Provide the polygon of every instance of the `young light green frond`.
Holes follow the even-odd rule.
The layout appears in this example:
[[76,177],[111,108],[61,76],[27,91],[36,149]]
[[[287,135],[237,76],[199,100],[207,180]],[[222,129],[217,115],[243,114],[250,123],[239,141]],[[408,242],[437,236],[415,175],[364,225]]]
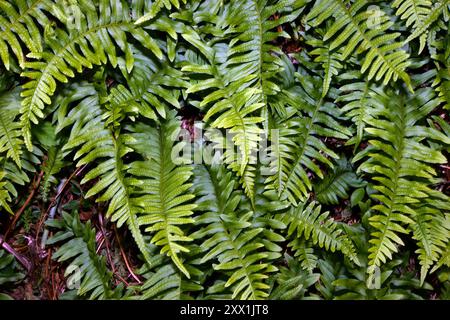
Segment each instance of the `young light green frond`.
[[[414,32],[424,24],[428,17],[431,13],[432,6],[432,2],[428,0],[396,0],[390,5],[397,10],[396,11],[395,14],[401,18],[402,20],[406,20],[405,23],[407,27],[413,28]],[[427,34],[427,30],[422,29],[423,33],[415,36],[420,36],[420,46],[419,53],[424,49],[426,42]]]
[[26,53],[23,49],[22,44],[26,47],[29,52],[42,52],[43,48],[42,35],[39,29],[44,27],[51,22],[45,13],[52,13],[57,6],[52,0],[11,0],[7,1],[3,0],[0,3],[0,11],[5,14],[0,15],[0,57],[6,69],[10,70],[11,58],[10,52],[14,53],[14,55],[22,68],[25,66],[26,58],[25,60]]
[[[190,202],[195,196],[188,191],[191,185],[188,181],[192,174],[192,167],[188,165],[185,156],[179,154],[182,150],[184,142],[178,142],[180,130],[180,121],[171,113],[169,118],[156,127],[140,125],[129,129],[133,132],[130,136],[139,135],[134,140],[139,143],[140,139],[147,139],[151,141],[152,148],[146,149],[142,156],[145,160],[131,163],[127,172],[135,178],[137,201],[141,208],[138,220],[138,224],[145,227],[145,231],[150,232],[152,236],[151,242],[161,248],[161,253],[170,257],[179,270],[189,278],[189,273],[182,261],[182,254],[190,251],[183,243],[192,241],[192,238],[186,235],[182,228],[193,223],[192,215],[196,205]],[[133,141],[128,145],[133,147]]]
[[40,118],[44,117],[44,107],[50,103],[57,86],[57,82],[68,82],[70,78],[74,77],[75,72],[81,72],[86,68],[91,68],[95,65],[105,64],[109,61],[114,68],[118,62],[118,48],[125,56],[125,67],[128,72],[132,71],[134,60],[132,51],[126,40],[128,35],[132,37],[155,54],[159,58],[163,57],[159,47],[155,42],[142,28],[134,27],[133,17],[129,15],[129,5],[124,1],[111,3],[106,0],[100,0],[97,11],[93,11],[91,7],[85,2],[80,2],[80,14],[83,18],[77,27],[69,28],[68,32],[61,29],[54,30],[46,39],[46,45],[51,49],[42,53],[32,52],[26,56],[36,60],[25,62],[26,71],[22,72],[22,76],[31,79],[24,84],[22,94],[21,123],[27,149],[31,149],[31,136],[30,131],[31,123],[37,124]]
[[[422,51],[425,45],[425,41],[422,37],[422,35],[426,35],[430,26],[438,19],[445,11],[448,17],[450,1],[448,0],[438,0],[433,2],[431,10],[418,7],[415,3],[415,8],[416,12],[426,13],[426,16],[422,17],[421,19],[417,18],[414,26],[414,30],[410,36],[406,39],[405,43],[407,43],[420,36],[421,36],[420,40],[421,44],[419,51],[419,53]],[[418,1],[423,4],[429,1],[423,1]],[[431,2],[428,6],[428,8],[431,4]]]
[[410,78],[405,71],[409,64],[407,52],[402,49],[403,43],[394,41],[400,36],[400,33],[388,33],[387,31],[393,24],[387,14],[378,7],[367,7],[368,2],[364,0],[357,0],[349,6],[345,0],[339,0],[323,1],[317,1],[314,7],[309,13],[307,17],[309,24],[313,27],[317,27],[334,16],[334,22],[324,36],[324,41],[331,41],[330,49],[344,48],[340,59],[344,60],[355,52],[364,53],[365,57],[361,70],[362,74],[368,71],[368,80],[374,79],[378,81],[382,79],[385,85],[391,80],[395,81],[399,78],[403,79],[410,90],[412,90]]

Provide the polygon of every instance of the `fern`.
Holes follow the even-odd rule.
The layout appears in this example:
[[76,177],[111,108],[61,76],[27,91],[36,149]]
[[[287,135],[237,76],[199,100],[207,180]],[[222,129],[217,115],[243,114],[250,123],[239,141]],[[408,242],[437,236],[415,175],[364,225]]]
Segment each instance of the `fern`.
[[[431,12],[432,2],[425,0],[395,0],[392,4],[393,8],[397,9],[395,14],[401,18],[402,20],[406,20],[406,27],[413,27],[416,34],[420,26],[424,24]],[[420,46],[419,53],[424,49],[426,42],[427,35],[426,30],[422,29],[423,35],[417,34],[420,35]]]
[[67,32],[60,29],[54,30],[54,34],[47,38],[47,45],[52,49],[43,53],[31,52],[28,56],[37,60],[25,63],[26,71],[22,72],[22,76],[32,79],[24,84],[22,94],[21,123],[27,149],[31,149],[31,140],[30,129],[31,123],[38,124],[38,119],[44,117],[43,110],[46,104],[50,104],[53,95],[56,89],[56,81],[63,82],[68,82],[68,78],[74,77],[74,71],[80,72],[85,68],[91,68],[95,65],[105,64],[108,60],[113,66],[117,65],[117,54],[115,42],[125,55],[127,71],[131,71],[133,64],[133,53],[126,41],[127,33],[131,35],[158,57],[162,57],[162,52],[154,40],[140,28],[135,28],[133,24],[134,17],[130,17],[128,5],[123,1],[112,3],[103,0],[99,2],[98,12],[93,12],[91,6],[86,1],[80,4],[81,13],[86,12],[84,16],[86,22],[81,24],[79,29],[74,27]]
[[327,219],[329,212],[321,212],[321,206],[313,202],[307,206],[303,204],[295,208],[291,208],[288,213],[283,213],[279,219],[287,225],[287,237],[293,239],[290,245],[295,248],[299,246],[296,245],[297,238],[304,236],[305,240],[311,239],[312,242],[320,247],[332,252],[339,250],[350,259],[359,264],[355,248],[352,242],[345,234],[342,230],[338,228],[338,224],[331,219]]
[[300,267],[295,259],[285,254],[285,259],[287,262],[288,267],[281,268],[280,273],[276,280],[278,286],[272,291],[271,295],[271,299],[278,300],[290,300],[299,299],[303,298],[308,288],[319,280],[320,274],[310,274],[302,272],[302,268]]
[[21,126],[15,119],[19,111],[18,104],[20,100],[18,87],[11,92],[3,93],[0,99],[0,152],[6,152],[6,156],[14,161],[20,169],[21,166],[22,146],[21,132],[20,130]]
[[44,162],[43,167],[44,174],[42,178],[41,187],[41,194],[45,202],[47,200],[48,194],[51,187],[57,183],[57,180],[55,176],[57,174],[67,165],[63,160],[63,155],[60,146],[55,146],[50,148],[48,152],[46,161]]
[[314,190],[318,201],[323,204],[338,204],[340,199],[344,199],[348,198],[348,191],[350,187],[356,188],[364,186],[364,182],[356,176],[348,160],[342,157],[336,161],[337,162],[332,173],[331,172],[322,180],[318,181],[318,183],[314,185]]
[[[368,71],[368,79],[382,80],[385,85],[392,79],[395,81],[399,78],[403,79],[410,90],[412,90],[409,77],[405,70],[409,64],[408,60],[409,56],[405,51],[400,49],[404,44],[401,42],[393,42],[399,37],[399,33],[385,33],[392,25],[392,23],[387,15],[382,12],[378,12],[362,11],[367,2],[362,0],[357,0],[348,7],[344,1],[340,0],[334,0],[330,1],[318,1],[315,6],[309,13],[307,18],[313,27],[317,27],[324,21],[334,16],[335,20],[324,36],[324,42],[332,39],[330,50],[343,47],[342,60],[346,59],[356,50],[361,53],[368,51],[361,68],[362,73]],[[368,22],[371,14],[376,15],[376,17],[371,17],[376,21]]]
[[152,232],[153,236],[151,242],[161,247],[161,253],[168,255],[179,269],[189,278],[189,274],[180,257],[181,253],[189,252],[188,248],[180,243],[192,241],[190,237],[186,236],[181,226],[195,222],[191,216],[196,205],[187,202],[195,197],[187,191],[191,185],[188,181],[192,173],[192,167],[186,164],[186,160],[182,158],[174,159],[173,151],[182,149],[182,143],[174,144],[180,132],[180,122],[172,117],[158,127],[148,127],[140,126],[132,129],[136,143],[149,138],[154,147],[146,150],[143,156],[145,161],[136,161],[131,164],[128,173],[140,178],[142,182],[137,184],[138,188],[135,192],[138,196],[137,200],[142,207],[138,220],[139,225],[146,226],[146,231]]
[[95,236],[95,231],[91,226],[90,221],[85,224],[80,222],[79,217],[77,213],[73,214],[63,213],[61,220],[53,220],[47,223],[51,226],[62,230],[56,233],[53,237],[48,240],[47,244],[51,245],[59,242],[63,240],[65,241],[53,255],[53,259],[61,262],[70,261],[70,264],[66,267],[65,276],[72,275],[73,286],[80,285],[77,289],[77,295],[81,297],[86,297],[90,299],[106,299],[117,298],[120,294],[120,287],[114,289],[111,283],[112,275],[106,266],[105,257],[98,256],[96,251]]
[[[226,6],[218,14],[223,16],[223,24],[216,27],[228,30],[225,34],[230,33],[235,39],[231,45],[220,43],[207,47],[189,34],[184,36],[189,41],[198,47],[207,59],[207,63],[188,63],[181,70],[209,76],[207,79],[195,82],[188,88],[187,93],[195,93],[207,89],[216,88],[212,92],[208,93],[200,103],[199,108],[208,107],[204,120],[213,119],[211,126],[215,128],[228,129],[233,138],[222,146],[229,149],[237,145],[239,156],[224,155],[225,160],[241,177],[247,195],[253,200],[255,196],[254,191],[254,165],[257,160],[255,154],[262,132],[261,126],[264,119],[262,115],[262,109],[267,103],[267,96],[278,93],[279,89],[272,78],[277,71],[277,58],[271,53],[280,51],[270,43],[279,36],[286,36],[282,33],[273,31],[274,28],[292,20],[299,14],[306,1],[280,1],[273,4],[269,1],[246,0],[241,2],[235,1]],[[284,16],[276,20],[267,21],[275,10]],[[289,14],[283,14],[290,9],[299,9]],[[204,13],[205,19],[210,14]],[[239,21],[239,26],[234,25]]]
[[[6,237],[27,256],[35,257],[33,239],[40,240],[42,219],[59,179],[68,180],[48,225],[59,230],[49,241],[55,246],[45,251],[56,259],[45,266],[64,269],[69,282],[81,276],[81,287],[72,291],[66,283],[61,299],[396,299],[446,298],[448,294],[449,237],[448,154],[450,147],[448,116],[449,98],[449,0],[372,0],[237,0],[221,1],[153,0],[0,0],[0,208],[16,217],[5,215],[1,222]],[[9,284],[32,286],[35,291],[48,281],[30,274]],[[14,263],[0,252],[0,281],[3,267],[17,275]],[[122,266],[117,264],[118,251],[135,283],[121,278]],[[56,296],[52,285],[39,293],[43,298]],[[134,240],[124,248],[118,239],[127,239],[123,232]],[[47,268],[34,258],[37,270]],[[8,286],[0,284],[0,291],[11,292]],[[341,214],[352,218],[336,221]],[[46,243],[48,228],[40,241]]]
[[213,265],[213,269],[226,273],[227,279],[224,288],[230,287],[232,291],[232,298],[247,299],[258,299],[268,297],[269,286],[263,281],[269,277],[265,273],[277,271],[275,267],[269,264],[268,260],[278,257],[280,253],[264,251],[264,244],[258,239],[263,228],[253,228],[249,220],[253,212],[235,212],[240,200],[240,195],[234,190],[235,182],[231,177],[231,173],[226,173],[223,167],[197,167],[196,172],[196,185],[198,185],[198,192],[201,197],[196,201],[199,205],[198,210],[205,211],[196,220],[196,224],[206,225],[191,236],[196,239],[206,238],[202,243],[200,247],[204,254],[200,263],[205,263],[212,260],[219,262]]
[[448,241],[448,232],[442,230],[442,225],[438,222],[442,214],[440,210],[448,208],[448,197],[430,188],[435,182],[435,171],[430,164],[446,162],[445,158],[438,150],[433,150],[424,143],[428,139],[435,139],[446,144],[450,142],[447,136],[430,127],[422,126],[416,123],[437,106],[439,102],[435,97],[432,90],[426,89],[419,89],[415,95],[407,96],[403,93],[376,96],[384,107],[376,116],[365,119],[369,127],[365,130],[374,137],[368,141],[372,146],[358,154],[354,161],[364,156],[369,156],[367,160],[360,166],[359,170],[372,174],[376,183],[374,187],[378,192],[372,196],[381,203],[373,205],[373,210],[379,213],[370,218],[374,230],[371,241],[368,273],[373,275],[375,269],[391,258],[393,253],[398,251],[398,246],[404,244],[399,235],[408,233],[407,225],[412,229],[419,246],[419,258],[422,264],[422,281],[430,267],[436,260],[442,250],[442,245]]
[[26,54],[23,50],[21,43],[25,44],[26,48],[31,52],[43,52],[42,35],[38,28],[50,24],[50,21],[45,13],[51,13],[56,6],[56,4],[49,0],[15,0],[13,1],[0,1],[0,7],[5,16],[0,15],[0,57],[8,71],[10,68],[11,60],[9,52],[12,51],[19,62],[20,67],[24,68]]
[[333,167],[332,162],[326,157],[339,158],[336,154],[324,144],[320,137],[326,137],[342,139],[346,139],[351,132],[339,123],[340,111],[332,104],[321,98],[321,79],[299,74],[295,74],[299,84],[284,92],[288,113],[288,117],[278,125],[278,137],[272,137],[272,145],[269,149],[272,159],[270,167],[272,175],[267,178],[268,189],[276,190],[282,199],[289,199],[290,203],[296,204],[304,200],[312,188],[312,184],[309,172],[313,173],[323,179],[322,169],[314,162],[319,162],[326,166]]
[[[190,294],[203,290],[203,287],[196,281],[189,280],[185,278],[184,274],[180,272],[178,268],[171,263],[169,259],[163,255],[154,255],[152,263],[153,267],[148,271],[148,267],[141,271],[146,280],[143,285],[138,287],[139,293],[138,298],[144,300],[152,299],[153,300],[186,300],[191,299]],[[189,265],[187,267],[190,273],[198,276],[200,271]]]

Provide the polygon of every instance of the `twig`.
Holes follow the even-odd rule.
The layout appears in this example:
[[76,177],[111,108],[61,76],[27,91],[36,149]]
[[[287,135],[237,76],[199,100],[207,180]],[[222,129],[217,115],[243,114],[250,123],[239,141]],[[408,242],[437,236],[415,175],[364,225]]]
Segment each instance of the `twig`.
[[122,246],[119,235],[118,234],[116,226],[114,224],[114,229],[117,240],[119,245],[120,251],[125,263],[128,270],[132,277],[140,284],[142,283],[141,281],[136,275],[131,268],[129,263]]

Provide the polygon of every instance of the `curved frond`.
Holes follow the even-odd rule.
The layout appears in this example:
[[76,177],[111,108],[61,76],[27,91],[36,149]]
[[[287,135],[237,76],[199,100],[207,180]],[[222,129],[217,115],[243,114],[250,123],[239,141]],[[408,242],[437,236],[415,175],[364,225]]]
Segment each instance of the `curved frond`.
[[387,84],[391,79],[395,81],[399,78],[403,79],[407,86],[412,90],[409,77],[405,70],[409,65],[409,55],[402,48],[404,42],[395,42],[401,34],[397,32],[389,33],[387,31],[393,24],[389,16],[378,7],[371,9],[367,7],[368,2],[364,0],[356,0],[352,4],[347,6],[346,1],[342,0],[321,1],[317,1],[314,7],[309,13],[307,18],[312,27],[316,27],[333,16],[335,20],[324,36],[324,41],[331,41],[331,45],[330,49],[343,48],[341,59],[344,60],[356,51],[359,53],[365,53],[365,57],[361,69],[362,74],[368,71],[368,80],[374,79],[378,81],[382,79],[384,84]]

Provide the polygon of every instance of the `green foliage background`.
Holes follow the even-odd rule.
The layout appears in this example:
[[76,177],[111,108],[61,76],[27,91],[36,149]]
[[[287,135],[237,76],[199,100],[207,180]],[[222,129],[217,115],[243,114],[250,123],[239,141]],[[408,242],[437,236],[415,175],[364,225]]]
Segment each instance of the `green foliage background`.
[[[119,230],[128,230],[138,250],[140,283],[117,285],[111,263],[98,249],[95,224],[78,216],[80,203],[66,202],[56,217],[45,224],[55,234],[45,243],[55,249],[52,258],[64,265],[66,277],[79,267],[80,288],[64,293],[64,298],[121,299],[395,299],[448,298],[450,255],[450,205],[445,171],[450,143],[448,116],[450,97],[450,0],[403,0],[388,1],[340,0],[152,0],[0,0],[0,203],[4,217],[13,213],[21,203],[17,196],[28,189],[35,174],[42,170],[39,197],[47,204],[60,180],[78,167],[83,169],[81,198],[105,203],[103,215]],[[172,155],[191,143],[190,137],[176,139],[191,114],[207,129],[218,130],[206,137],[194,137],[193,143],[215,151],[231,145],[238,157],[228,147],[217,162],[174,161]],[[11,256],[0,250],[0,288],[7,282],[14,284],[23,278]],[[259,146],[264,136],[270,141],[266,147]],[[266,151],[269,157],[259,157],[257,149]],[[231,140],[217,133],[232,132]]]

